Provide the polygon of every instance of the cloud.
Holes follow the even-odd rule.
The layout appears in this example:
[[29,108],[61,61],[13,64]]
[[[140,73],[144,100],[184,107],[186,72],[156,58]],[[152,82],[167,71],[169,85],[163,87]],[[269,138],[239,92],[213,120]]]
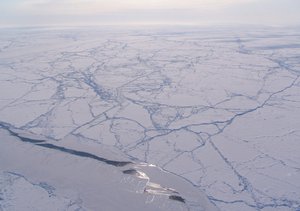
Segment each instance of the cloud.
[[226,6],[234,4],[238,2],[248,2],[254,0],[184,0],[186,1],[178,0],[122,0],[124,1],[116,0],[28,0],[20,3],[19,8],[23,9],[24,12],[34,14],[75,14],[73,15],[88,14],[104,13],[113,12],[122,12],[131,10],[153,10],[155,9],[160,10],[164,9],[168,10],[173,9],[177,10],[180,9],[184,10],[189,9],[207,10],[211,10],[215,9],[219,7]]
[[21,24],[54,24],[58,23],[67,24],[71,23],[73,24],[80,23],[84,24],[121,23],[192,23],[198,24],[207,23],[229,23],[274,24],[299,24],[300,20],[300,14],[297,10],[300,6],[300,0],[202,0],[12,0],[3,2],[0,9],[0,23],[8,24],[12,23]]

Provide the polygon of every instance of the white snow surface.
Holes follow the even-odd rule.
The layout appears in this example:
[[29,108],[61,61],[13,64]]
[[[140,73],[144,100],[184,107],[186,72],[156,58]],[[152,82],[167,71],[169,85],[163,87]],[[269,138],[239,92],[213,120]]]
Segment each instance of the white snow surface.
[[0,29],[0,210],[113,210],[171,210],[272,211],[300,211],[300,28],[280,28],[247,26],[242,28],[228,27],[198,27],[132,28],[128,29],[115,27],[77,28],[14,28]]

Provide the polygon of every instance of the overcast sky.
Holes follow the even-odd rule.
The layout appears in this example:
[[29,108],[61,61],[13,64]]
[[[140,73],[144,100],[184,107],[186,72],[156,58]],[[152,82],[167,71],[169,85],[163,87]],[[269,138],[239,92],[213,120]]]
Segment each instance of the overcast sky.
[[0,0],[0,26],[19,25],[23,26],[56,24],[65,25],[122,24],[206,24],[253,24],[276,25],[300,25],[300,0]]

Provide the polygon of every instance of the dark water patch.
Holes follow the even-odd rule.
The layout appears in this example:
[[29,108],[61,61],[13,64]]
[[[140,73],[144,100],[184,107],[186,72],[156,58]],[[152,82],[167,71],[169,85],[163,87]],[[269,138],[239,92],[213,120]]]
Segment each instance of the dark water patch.
[[20,139],[20,140],[24,142],[38,144],[36,143],[41,143],[45,142],[45,140],[33,139],[25,137],[23,137],[16,133],[11,131],[9,131],[11,135],[16,137]]
[[17,133],[12,131],[9,127],[9,126],[3,123],[0,123],[0,127],[4,128],[6,130],[10,133],[10,135],[18,138],[23,142],[32,143],[36,144],[37,143],[41,143],[45,142],[45,140],[35,139],[33,139],[21,136]]
[[56,189],[45,182],[40,182],[38,185],[46,191],[48,192],[49,197],[55,196],[54,192],[55,190]]
[[30,143],[34,144],[34,145],[52,149],[59,150],[59,151],[67,153],[78,156],[93,159],[98,161],[103,162],[109,165],[114,165],[112,166],[121,167],[130,164],[132,164],[132,162],[124,161],[119,161],[109,160],[95,155],[87,152],[79,151],[58,146],[52,144],[46,143],[46,140],[34,139],[24,137],[15,132],[11,130],[9,125],[5,123],[1,122],[0,123],[0,128],[2,128],[6,130],[11,134],[9,135],[16,137],[23,142]]
[[171,195],[170,194],[169,199],[177,201],[184,203],[185,203],[185,199],[180,196],[175,195]]
[[125,174],[134,175],[138,174],[137,170],[133,169],[127,169],[129,170],[124,170],[123,173]]
[[57,150],[63,152],[78,156],[83,157],[90,158],[98,161],[103,162],[109,165],[114,165],[112,166],[121,167],[130,164],[132,164],[132,162],[124,161],[115,161],[106,159],[95,155],[87,152],[79,151],[62,147],[47,143],[38,143],[37,146],[39,146],[43,147]]

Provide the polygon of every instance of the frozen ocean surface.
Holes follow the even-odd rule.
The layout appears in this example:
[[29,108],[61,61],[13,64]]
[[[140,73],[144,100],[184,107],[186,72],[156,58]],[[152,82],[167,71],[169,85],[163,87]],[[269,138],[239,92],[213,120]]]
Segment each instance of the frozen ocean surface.
[[23,210],[131,210],[184,210],[199,211],[203,210],[240,211],[300,211],[300,28],[278,28],[249,26],[240,28],[228,27],[205,27],[199,28],[179,27],[122,29],[117,27],[79,28],[0,28],[0,211]]

